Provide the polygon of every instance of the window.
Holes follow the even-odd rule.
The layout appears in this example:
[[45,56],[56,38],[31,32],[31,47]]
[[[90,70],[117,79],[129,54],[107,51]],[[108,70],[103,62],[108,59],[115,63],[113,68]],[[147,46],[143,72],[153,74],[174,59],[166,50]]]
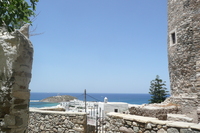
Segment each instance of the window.
[[114,109],[114,112],[118,112],[118,109]]
[[177,38],[176,29],[172,30],[169,34],[169,42],[170,40],[169,44],[170,42],[170,46],[176,45],[177,43]]
[[172,34],[171,32],[171,40],[172,44],[176,44],[176,35],[174,31]]

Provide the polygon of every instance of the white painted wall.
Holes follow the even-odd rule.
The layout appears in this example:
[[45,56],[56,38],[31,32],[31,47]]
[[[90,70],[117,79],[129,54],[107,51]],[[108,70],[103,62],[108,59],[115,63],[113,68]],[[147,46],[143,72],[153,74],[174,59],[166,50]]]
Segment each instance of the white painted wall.
[[105,117],[106,113],[113,112],[118,111],[116,112],[122,113],[128,110],[128,103],[118,102],[111,102],[103,103],[105,102],[100,102],[98,103],[98,107],[99,115],[97,116],[101,117]]

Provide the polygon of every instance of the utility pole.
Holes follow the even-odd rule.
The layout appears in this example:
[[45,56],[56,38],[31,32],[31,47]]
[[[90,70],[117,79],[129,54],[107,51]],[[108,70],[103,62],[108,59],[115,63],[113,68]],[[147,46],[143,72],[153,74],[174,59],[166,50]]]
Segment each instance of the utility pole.
[[98,103],[97,105],[96,118],[96,133],[98,133]]
[[[87,122],[87,112],[86,107],[87,109],[86,104],[86,88],[84,91],[84,95],[85,107],[86,119]],[[87,133],[87,125],[86,123],[85,132]]]
[[84,95],[85,107],[85,112],[87,113],[86,100],[86,88],[84,91]]

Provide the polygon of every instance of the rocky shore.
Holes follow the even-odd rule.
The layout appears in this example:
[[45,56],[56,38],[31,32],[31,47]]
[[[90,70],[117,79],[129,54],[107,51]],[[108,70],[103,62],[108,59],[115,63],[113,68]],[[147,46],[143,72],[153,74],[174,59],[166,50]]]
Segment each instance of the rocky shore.
[[54,96],[50,97],[40,100],[40,102],[50,102],[54,103],[65,102],[76,99],[78,98],[72,96],[66,95],[62,95],[60,96]]

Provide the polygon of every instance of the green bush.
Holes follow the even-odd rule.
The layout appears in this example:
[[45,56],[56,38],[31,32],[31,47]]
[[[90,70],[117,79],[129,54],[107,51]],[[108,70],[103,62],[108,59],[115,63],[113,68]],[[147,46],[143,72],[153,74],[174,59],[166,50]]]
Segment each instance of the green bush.
[[30,0],[30,4],[25,0],[0,0],[0,27],[5,26],[9,32],[14,31],[14,29],[18,29],[22,26],[27,23],[32,23],[30,19],[30,17],[35,15],[34,11],[36,10],[36,3],[40,0]]

